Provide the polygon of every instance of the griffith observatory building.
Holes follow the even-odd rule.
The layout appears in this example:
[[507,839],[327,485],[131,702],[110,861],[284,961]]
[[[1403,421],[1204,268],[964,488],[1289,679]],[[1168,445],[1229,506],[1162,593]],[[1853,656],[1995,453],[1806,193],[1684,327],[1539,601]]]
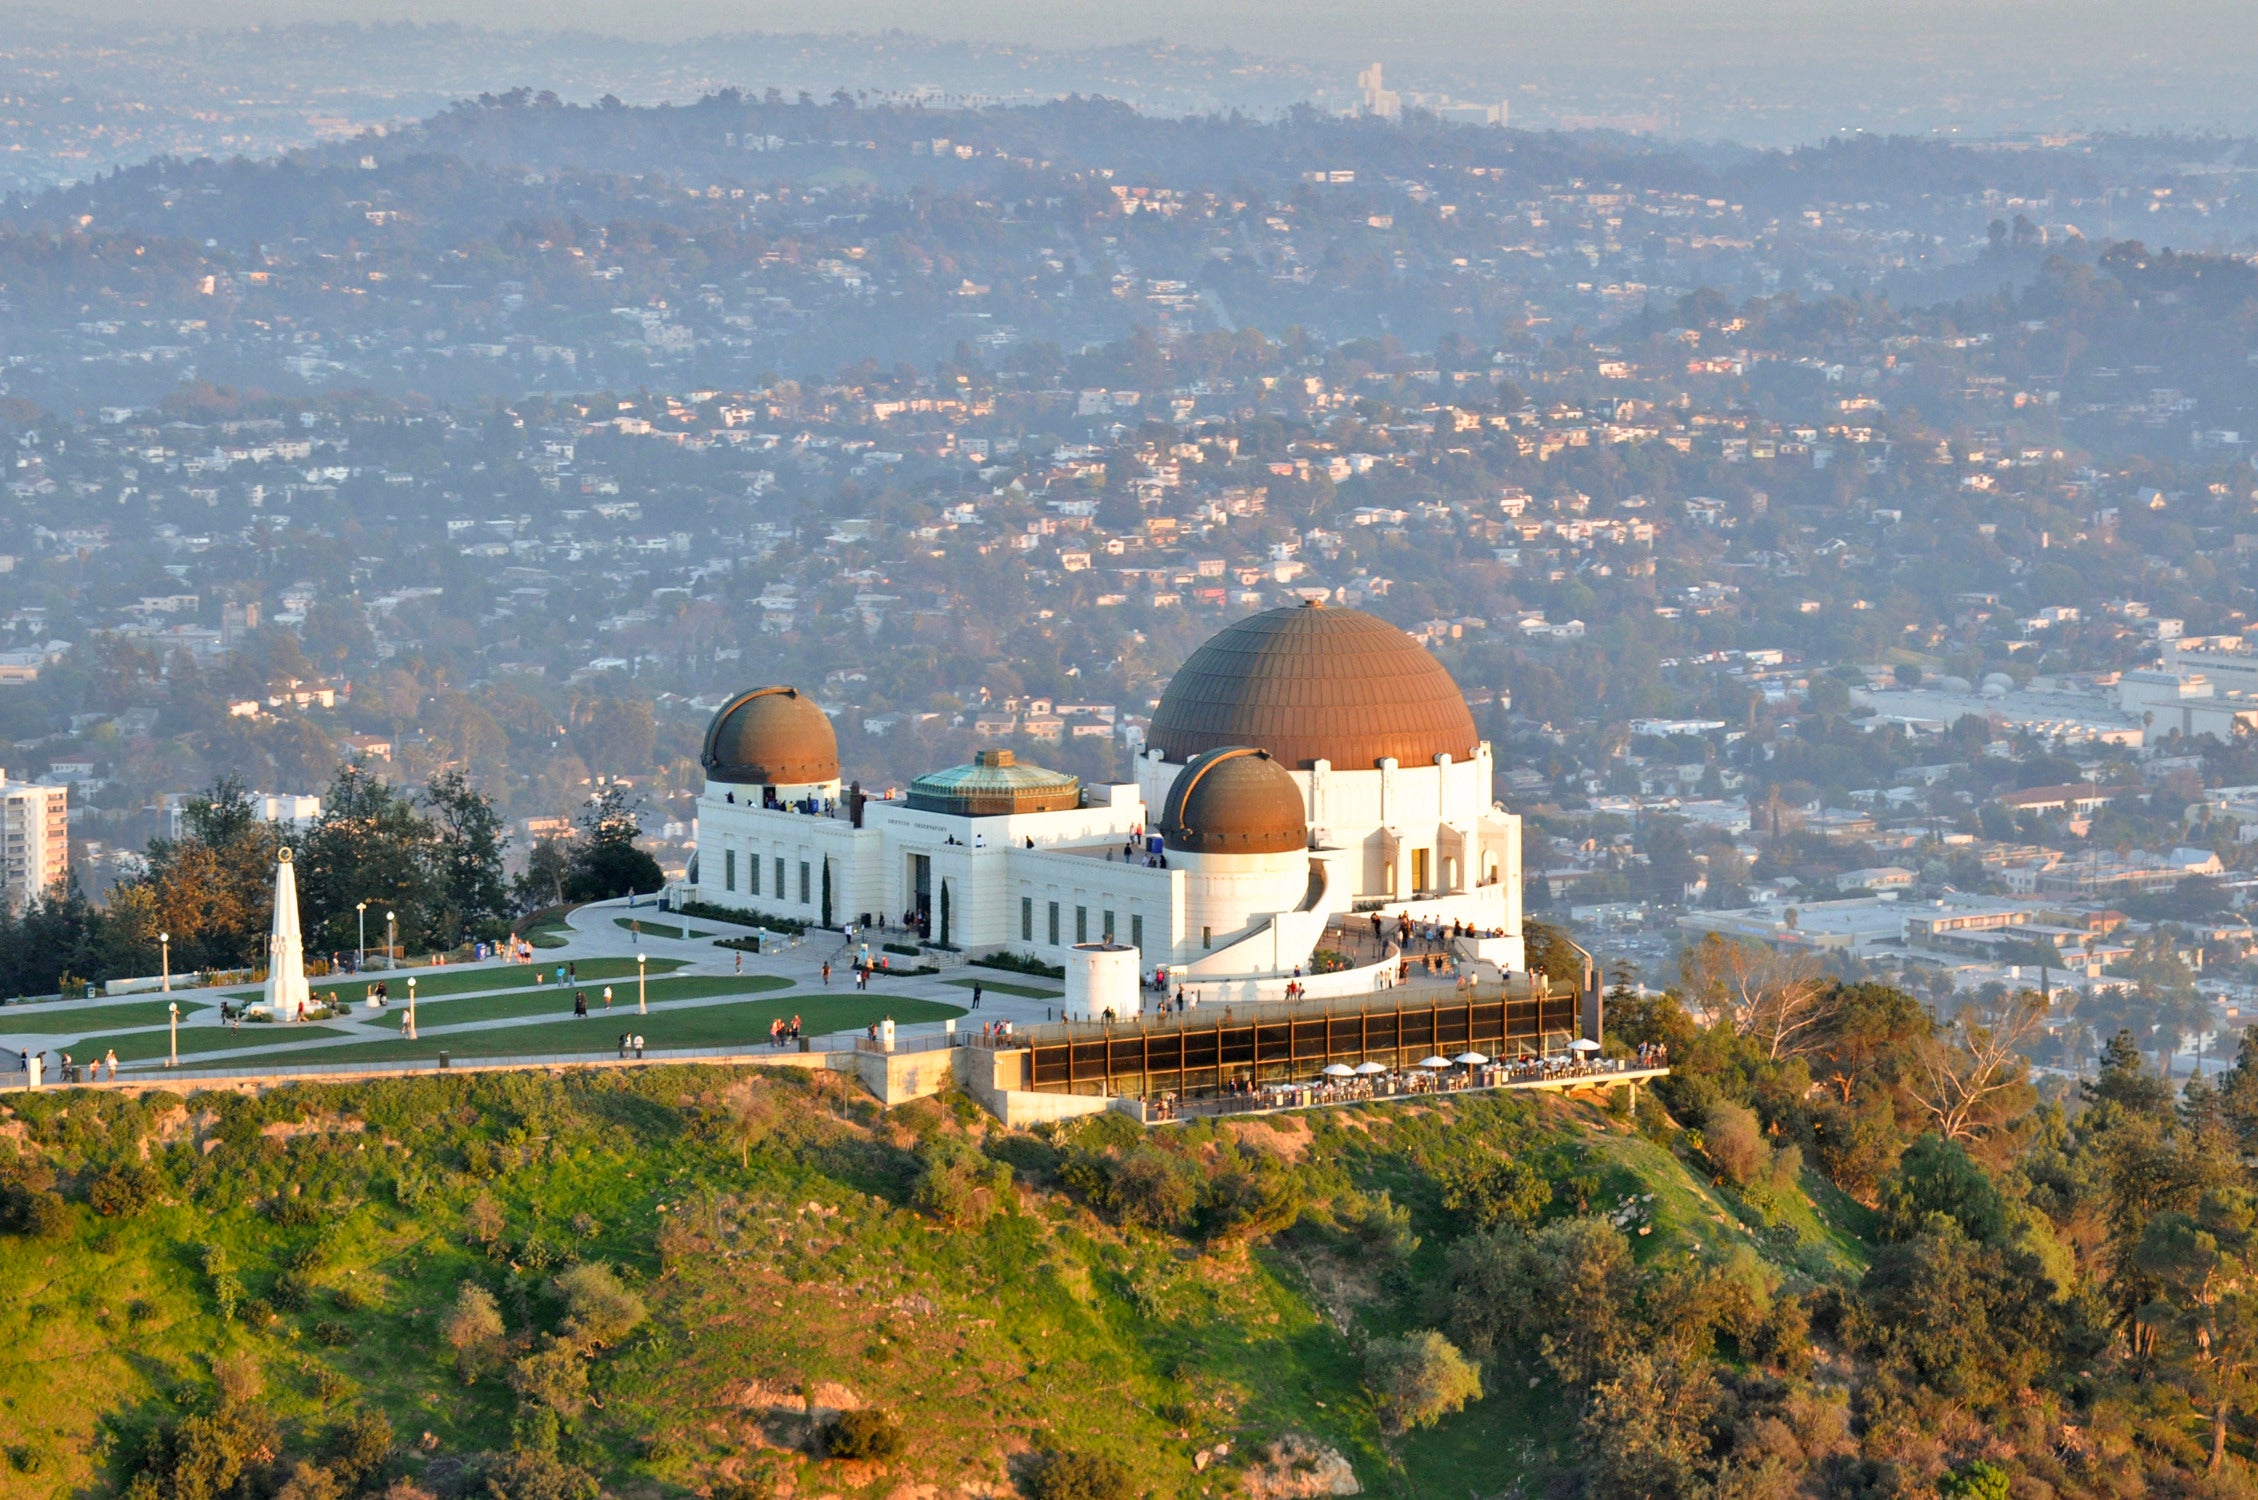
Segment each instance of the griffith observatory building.
[[908,920],[936,944],[978,954],[1003,949],[1062,965],[1096,945],[1135,948],[1142,973],[1160,966],[1215,998],[1276,998],[1296,975],[1310,995],[1365,993],[1391,961],[1314,976],[1311,961],[1329,924],[1412,921],[1464,924],[1479,936],[1459,946],[1488,967],[1522,970],[1521,821],[1493,800],[1493,759],[1454,680],[1426,650],[1398,628],[1368,614],[1314,603],[1262,612],[1227,626],[1193,653],[1167,686],[1129,783],[1089,786],[996,749],[915,779],[902,799],[876,799],[844,786],[830,717],[794,686],[761,687],[735,695],[714,715],[704,739],[698,851],[680,894],[690,901],[828,926]]

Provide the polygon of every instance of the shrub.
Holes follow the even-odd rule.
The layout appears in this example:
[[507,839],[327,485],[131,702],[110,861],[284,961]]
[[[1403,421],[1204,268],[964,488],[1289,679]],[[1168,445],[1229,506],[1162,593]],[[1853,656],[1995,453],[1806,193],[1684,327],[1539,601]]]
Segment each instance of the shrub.
[[40,1240],[55,1240],[68,1232],[71,1222],[71,1211],[65,1198],[51,1190],[21,1192],[9,1205],[10,1228],[25,1237]]
[[350,1489],[370,1488],[392,1456],[395,1444],[394,1428],[381,1410],[364,1409],[358,1412],[334,1435],[331,1468]]
[[495,1299],[483,1286],[466,1282],[460,1289],[454,1305],[441,1319],[441,1333],[455,1352],[458,1374],[466,1384],[473,1382],[492,1361],[504,1337],[505,1329]]
[[325,1320],[316,1321],[311,1331],[317,1341],[329,1347],[343,1347],[355,1341],[351,1328],[337,1320]]
[[899,1424],[890,1414],[874,1408],[841,1413],[824,1425],[820,1437],[823,1456],[834,1459],[886,1461],[897,1457],[905,1450],[905,1439]]
[[1736,1187],[1746,1187],[1769,1167],[1771,1154],[1755,1115],[1743,1105],[1721,1100],[1708,1109],[1702,1131],[1705,1152],[1719,1176]]
[[36,1475],[45,1468],[45,1456],[43,1451],[28,1443],[14,1443],[7,1448],[7,1457],[12,1468],[24,1475]]
[[486,1471],[486,1487],[491,1500],[596,1500],[601,1488],[594,1476],[586,1470],[559,1459],[554,1452],[541,1448],[520,1446],[497,1458]]
[[1220,1244],[1260,1242],[1291,1227],[1299,1217],[1305,1199],[1299,1180],[1286,1171],[1265,1168],[1230,1170],[1208,1179],[1199,1215],[1206,1238]]
[[301,1195],[279,1197],[270,1208],[270,1216],[277,1225],[285,1227],[309,1227],[322,1222],[323,1212],[318,1203]]
[[378,1290],[368,1283],[358,1280],[349,1280],[336,1288],[333,1295],[338,1307],[347,1313],[368,1311],[381,1306],[382,1298]]
[[1013,953],[1007,950],[999,950],[988,954],[971,958],[967,961],[973,965],[1061,980],[1065,977],[1064,966],[1045,963],[1034,955]]
[[1028,1487],[1033,1500],[1134,1500],[1139,1491],[1130,1469],[1119,1460],[1106,1455],[1066,1452],[1047,1454],[1033,1470]]
[[555,1285],[566,1301],[567,1315],[563,1326],[566,1337],[585,1346],[600,1347],[623,1339],[644,1321],[648,1313],[641,1298],[621,1284],[609,1265],[592,1262],[575,1266],[558,1277]]
[[522,1403],[530,1407],[544,1408],[563,1418],[577,1415],[587,1400],[589,1371],[580,1351],[570,1344],[552,1339],[546,1347],[517,1359],[510,1372],[510,1385]]
[[1146,1145],[1131,1149],[1113,1165],[1105,1192],[1119,1218],[1154,1229],[1174,1231],[1183,1228],[1199,1204],[1200,1185],[1188,1162],[1155,1146]]
[[311,1306],[317,1287],[303,1272],[287,1271],[277,1277],[272,1290],[272,1301],[278,1307],[289,1312],[302,1312]]
[[264,1391],[264,1376],[256,1359],[248,1353],[236,1353],[215,1358],[212,1367],[223,1407],[239,1406],[253,1401]]
[[342,1372],[325,1365],[315,1366],[314,1377],[316,1398],[323,1407],[335,1406],[353,1393],[353,1384]]
[[1477,1228],[1488,1229],[1507,1224],[1532,1224],[1552,1201],[1551,1185],[1542,1174],[1521,1158],[1481,1153],[1451,1156],[1436,1174],[1445,1208],[1467,1215]]
[[1367,1349],[1364,1378],[1379,1407],[1384,1426],[1394,1435],[1434,1424],[1483,1395],[1478,1371],[1441,1332],[1427,1330],[1397,1338],[1375,1340]]
[[942,1223],[959,1226],[983,1223],[1010,1185],[1010,1166],[989,1158],[960,1138],[935,1136],[918,1145],[918,1176],[910,1198],[916,1210]]
[[302,1461],[294,1466],[289,1476],[276,1492],[275,1500],[343,1500],[345,1489],[338,1477],[325,1467]]
[[2006,1470],[1986,1460],[1976,1460],[1946,1477],[1940,1484],[1941,1493],[1951,1500],[2008,1500],[2010,1493],[2010,1476]]
[[87,1201],[97,1214],[112,1218],[130,1217],[139,1213],[157,1200],[162,1190],[162,1179],[153,1168],[138,1162],[115,1165],[95,1175],[87,1184]]

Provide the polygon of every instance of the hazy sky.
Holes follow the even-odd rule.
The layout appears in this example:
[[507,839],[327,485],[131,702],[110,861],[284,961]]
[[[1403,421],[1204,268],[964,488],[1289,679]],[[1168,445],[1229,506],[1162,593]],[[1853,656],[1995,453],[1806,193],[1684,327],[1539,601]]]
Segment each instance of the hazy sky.
[[88,0],[57,9],[87,19],[132,25],[329,19],[455,21],[507,29],[570,27],[670,39],[724,30],[863,31],[895,27],[948,37],[1075,47],[1160,38],[1281,55],[1526,58],[1537,53],[1590,63],[1610,56],[1710,58],[1733,68],[1772,59],[1990,62],[2012,70],[2041,65],[2114,64],[2145,56],[2162,62],[2245,63],[2258,54],[2258,25],[2251,0],[1331,0],[983,0],[939,5],[923,0],[665,0],[231,0]]

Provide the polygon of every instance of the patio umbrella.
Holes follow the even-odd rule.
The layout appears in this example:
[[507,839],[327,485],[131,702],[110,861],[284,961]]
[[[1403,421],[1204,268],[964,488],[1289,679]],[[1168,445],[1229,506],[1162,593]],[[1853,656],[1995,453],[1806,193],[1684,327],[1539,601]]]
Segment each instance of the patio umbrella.
[[1363,1076],[1372,1076],[1386,1073],[1389,1069],[1384,1065],[1374,1061],[1367,1060],[1357,1065],[1353,1070],[1355,1074]]
[[1446,1069],[1452,1065],[1449,1059],[1436,1055],[1431,1055],[1419,1061],[1419,1067],[1434,1069]]
[[1356,1070],[1347,1065],[1338,1062],[1328,1065],[1322,1070],[1323,1076],[1334,1077],[1346,1077],[1353,1076]]
[[1487,1056],[1476,1051],[1470,1050],[1457,1056],[1455,1060],[1458,1064],[1470,1066],[1477,1066],[1485,1064],[1490,1060]]
[[1602,1049],[1600,1043],[1587,1039],[1579,1038],[1569,1044],[1570,1049],[1577,1052],[1597,1052]]

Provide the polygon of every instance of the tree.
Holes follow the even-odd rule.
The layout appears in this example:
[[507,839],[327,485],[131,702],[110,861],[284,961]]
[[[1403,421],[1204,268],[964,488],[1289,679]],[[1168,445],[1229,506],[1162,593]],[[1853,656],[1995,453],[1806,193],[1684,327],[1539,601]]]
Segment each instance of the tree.
[[526,870],[514,881],[512,889],[513,903],[520,914],[565,903],[572,865],[570,839],[544,836],[536,840],[529,852]]
[[614,781],[592,798],[580,821],[580,835],[573,843],[565,888],[567,899],[580,902],[604,900],[635,893],[657,891],[664,883],[664,876],[653,857],[635,845],[641,831],[636,814],[638,802],[630,800],[628,788]]
[[2135,1254],[2136,1265],[2156,1282],[2160,1293],[2138,1311],[2138,1321],[2210,1427],[2209,1471],[2216,1473],[2223,1467],[2230,1421],[2236,1410],[2248,1410],[2258,1389],[2258,1205],[2242,1189],[2213,1189],[2194,1213],[2166,1212],[2151,1219]]
[[1919,1070],[1913,1086],[1936,1131],[1950,1141],[1969,1140],[1991,1128],[2031,1094],[2023,1052],[2032,1037],[2043,1030],[2048,1004],[2036,991],[2026,991],[1989,1003],[1979,1002],[1964,1009],[1943,1035],[1927,1038],[1916,1054]]
[[435,830],[429,850],[436,903],[432,926],[437,940],[446,944],[500,935],[509,914],[509,895],[503,872],[503,853],[508,841],[499,815],[488,799],[473,789],[462,772],[449,769],[432,778],[420,801],[432,816]]
[[303,920],[310,942],[345,950],[355,946],[359,931],[357,903],[397,914],[399,942],[407,949],[426,947],[437,933],[432,916],[443,898],[431,855],[435,832],[410,799],[381,780],[358,759],[341,766],[324,795],[323,811],[304,841],[297,872]]
[[1691,1004],[1712,1022],[1725,1021],[1739,1035],[1754,1039],[1772,1060],[1809,1050],[1818,1038],[1814,1033],[1826,1019],[1825,1001],[1837,991],[1825,981],[1818,961],[1808,954],[1782,952],[1768,945],[1730,940],[1713,933],[1680,954],[1681,989]]
[[1483,1396],[1479,1372],[1449,1340],[1436,1330],[1426,1330],[1395,1338],[1377,1339],[1369,1346],[1365,1358],[1365,1381],[1380,1409],[1383,1425],[1394,1434],[1432,1425]]
[[158,931],[171,937],[171,962],[176,971],[239,966],[258,961],[271,919],[273,868],[282,837],[278,826],[261,820],[240,778],[230,773],[183,804],[181,837],[154,839],[147,848],[145,872],[112,895],[112,911],[128,914],[152,948]]

